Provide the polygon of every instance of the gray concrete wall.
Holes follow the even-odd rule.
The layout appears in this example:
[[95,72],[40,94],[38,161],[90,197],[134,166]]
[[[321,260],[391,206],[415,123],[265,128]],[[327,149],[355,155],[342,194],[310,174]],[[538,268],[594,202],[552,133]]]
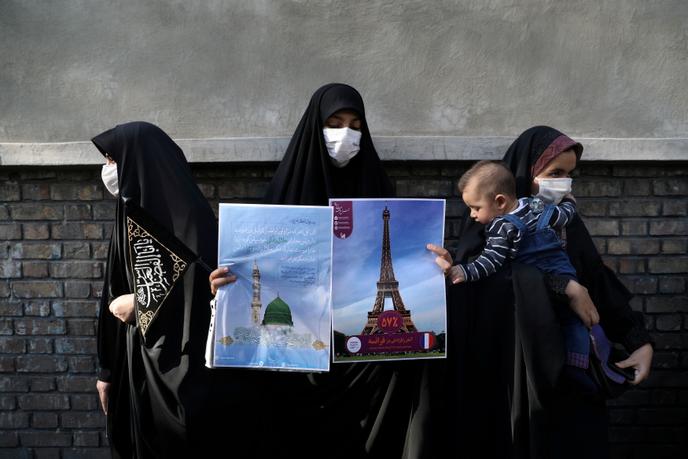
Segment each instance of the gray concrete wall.
[[[440,159],[426,153],[439,150],[448,159],[468,159],[491,151],[480,147],[498,135],[494,155],[518,133],[533,124],[548,123],[576,137],[613,141],[596,159],[688,159],[688,3],[684,0],[516,0],[412,1],[262,0],[242,1],[198,0],[0,0],[0,164],[22,164],[44,154],[44,163],[59,163],[66,156],[75,157],[88,146],[61,142],[81,142],[118,123],[139,118],[156,123],[177,139],[221,139],[216,154],[227,160],[279,159],[284,141],[294,130],[312,92],[320,85],[332,81],[349,82],[363,93],[373,134],[388,138],[381,151],[389,159]],[[653,142],[652,148],[613,142],[641,138]],[[214,160],[200,154],[208,148],[193,142],[190,148],[199,160]],[[244,148],[248,138],[258,138],[255,148]],[[88,152],[77,163],[90,162]]]

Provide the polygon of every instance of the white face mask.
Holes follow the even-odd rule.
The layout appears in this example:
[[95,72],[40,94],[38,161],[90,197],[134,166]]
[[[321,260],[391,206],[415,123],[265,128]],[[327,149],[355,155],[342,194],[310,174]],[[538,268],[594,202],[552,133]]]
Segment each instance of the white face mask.
[[564,197],[566,195],[570,193],[572,189],[572,178],[536,178],[535,180],[538,184],[539,190],[536,196],[540,198],[547,203],[558,205]]
[[114,162],[110,164],[103,164],[101,172],[101,177],[105,187],[113,196],[118,197],[119,194],[118,183],[117,166]]
[[333,163],[337,167],[344,167],[359,152],[360,148],[361,132],[353,130],[349,128],[323,128],[323,134],[329,155]]

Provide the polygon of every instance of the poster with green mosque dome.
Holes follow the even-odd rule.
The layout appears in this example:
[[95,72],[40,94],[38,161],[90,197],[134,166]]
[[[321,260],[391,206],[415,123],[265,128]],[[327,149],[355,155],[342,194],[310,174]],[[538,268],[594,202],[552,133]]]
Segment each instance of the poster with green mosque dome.
[[332,207],[231,204],[220,204],[218,266],[227,266],[237,278],[236,282],[220,288],[216,298],[206,355],[207,365],[213,367],[236,367],[291,371],[328,371],[330,362],[331,300]]

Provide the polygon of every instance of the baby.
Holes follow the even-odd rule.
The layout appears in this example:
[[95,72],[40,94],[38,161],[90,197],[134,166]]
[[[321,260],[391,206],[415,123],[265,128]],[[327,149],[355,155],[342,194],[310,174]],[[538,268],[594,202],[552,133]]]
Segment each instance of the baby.
[[481,254],[472,262],[455,265],[449,270],[448,275],[453,283],[478,280],[494,273],[509,259],[535,266],[546,273],[548,286],[557,293],[565,293],[569,300],[569,307],[588,328],[599,322],[599,315],[586,289],[577,281],[576,272],[569,259],[555,230],[563,229],[577,212],[573,195],[567,195],[559,205],[546,204],[538,198],[516,198],[515,180],[510,170],[500,161],[479,161],[461,177],[458,186],[464,202],[471,210],[470,217],[486,226],[486,244]]

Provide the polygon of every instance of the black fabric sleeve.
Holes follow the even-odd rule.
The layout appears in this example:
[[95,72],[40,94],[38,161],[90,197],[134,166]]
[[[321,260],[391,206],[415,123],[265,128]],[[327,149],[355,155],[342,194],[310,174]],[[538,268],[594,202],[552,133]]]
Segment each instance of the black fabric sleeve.
[[604,264],[582,220],[576,215],[567,228],[567,251],[572,263],[576,269],[579,282],[586,287],[600,315],[600,323],[611,340],[623,344],[630,353],[647,343],[653,342],[645,326],[642,313],[632,310],[629,304],[632,295],[609,268]]
[[113,299],[122,294],[127,293],[128,287],[126,279],[126,274],[123,270],[124,263],[117,254],[121,252],[117,248],[124,243],[114,230],[108,253],[108,258],[100,302],[97,326],[97,353],[98,379],[105,382],[112,382],[126,358],[126,335],[128,326],[115,317],[109,310],[109,304]]
[[98,320],[97,339],[98,375],[98,379],[105,382],[111,382],[112,373],[115,363],[117,349],[119,329],[119,320],[110,313],[107,298],[104,292],[101,302]]

